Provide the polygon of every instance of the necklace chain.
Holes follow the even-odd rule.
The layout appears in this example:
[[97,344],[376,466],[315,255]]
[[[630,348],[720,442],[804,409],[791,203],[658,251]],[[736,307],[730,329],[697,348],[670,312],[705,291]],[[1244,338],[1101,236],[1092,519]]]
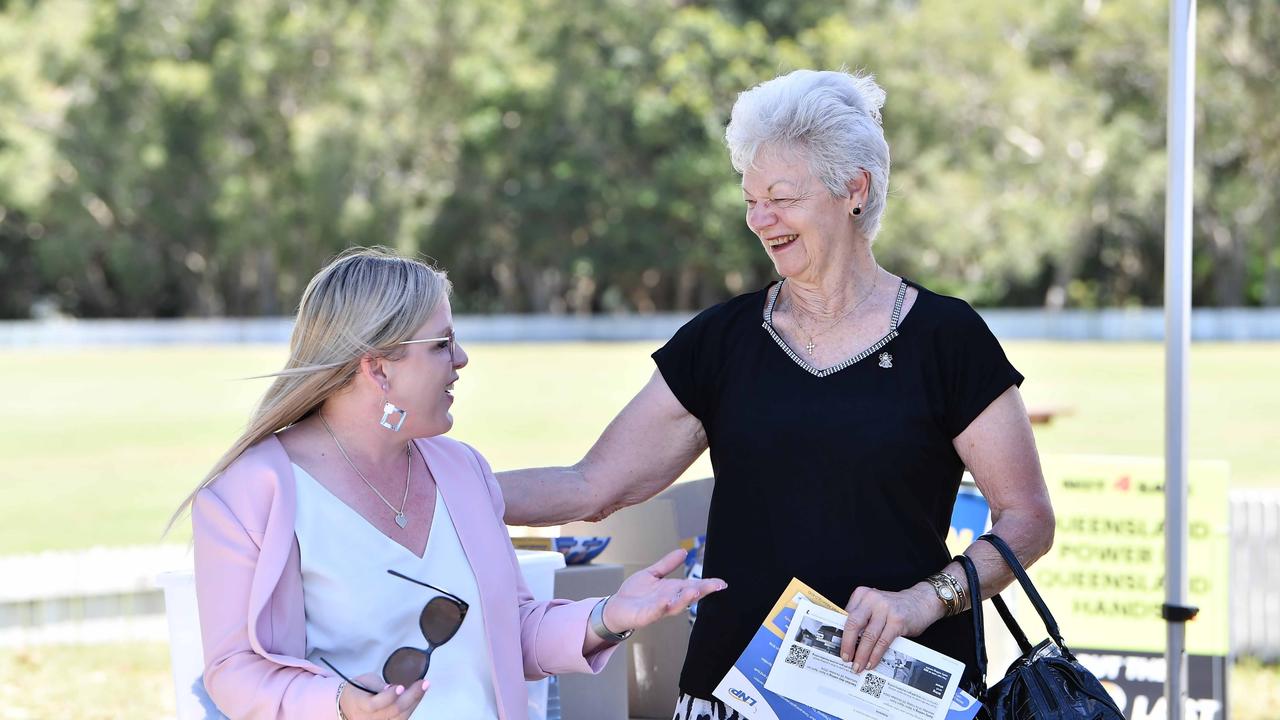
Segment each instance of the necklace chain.
[[802,331],[808,335],[808,342],[805,347],[810,356],[814,355],[815,343],[815,338],[819,337],[832,329],[839,323],[854,312],[874,294],[879,276],[878,271],[869,291],[851,307],[843,312],[834,320],[829,323],[818,332],[811,332],[805,327],[801,317],[810,313],[800,309],[799,304],[792,301],[792,305],[795,310],[796,320]]
[[411,451],[412,443],[406,443],[406,453],[407,465],[404,496],[399,509],[390,503],[383,495],[364,475],[350,458],[325,419],[321,413],[317,413],[324,427],[334,442],[339,452],[349,465],[361,479],[389,509],[396,513],[395,521],[403,529],[407,523],[405,512],[410,485],[412,462]]

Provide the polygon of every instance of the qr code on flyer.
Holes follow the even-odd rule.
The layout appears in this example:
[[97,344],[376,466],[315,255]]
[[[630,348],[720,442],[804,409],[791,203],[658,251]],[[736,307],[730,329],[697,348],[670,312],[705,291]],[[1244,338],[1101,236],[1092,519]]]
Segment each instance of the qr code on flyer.
[[810,655],[810,649],[794,645],[789,650],[788,654],[784,662],[788,664],[803,668]]
[[875,698],[879,698],[886,681],[886,678],[869,673],[864,676],[863,682],[859,689],[862,692]]

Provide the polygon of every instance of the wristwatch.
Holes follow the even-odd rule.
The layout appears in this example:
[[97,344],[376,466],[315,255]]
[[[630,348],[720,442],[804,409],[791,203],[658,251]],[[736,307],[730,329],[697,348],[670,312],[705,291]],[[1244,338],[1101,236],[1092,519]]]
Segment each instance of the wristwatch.
[[589,624],[593,632],[604,641],[614,644],[621,643],[630,637],[635,629],[630,629],[620,633],[610,630],[603,621],[603,614],[605,606],[611,596],[607,596],[599,601],[592,610],[589,617]]
[[931,575],[925,579],[934,589],[937,596],[945,607],[945,616],[950,617],[960,613],[961,601],[952,579],[945,573],[939,572]]

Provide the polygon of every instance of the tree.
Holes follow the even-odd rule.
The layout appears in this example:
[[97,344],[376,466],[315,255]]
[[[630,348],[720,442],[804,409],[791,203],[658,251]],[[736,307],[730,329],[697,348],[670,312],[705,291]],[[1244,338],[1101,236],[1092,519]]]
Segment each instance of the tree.
[[[290,313],[309,275],[349,244],[386,244],[435,258],[451,272],[459,311],[616,312],[698,308],[765,283],[773,267],[743,223],[740,190],[721,138],[733,101],[742,89],[794,68],[866,68],[889,90],[884,122],[894,159],[887,214],[876,254],[892,270],[978,303],[1065,307],[1160,303],[1163,279],[1165,19],[1164,0],[951,3],[940,0],[803,0],[602,0],[589,11],[548,0],[475,0],[465,3],[297,3],[289,0],[49,1],[0,4],[0,316],[24,316],[39,299],[79,316],[253,315]],[[1280,119],[1276,118],[1280,6],[1251,0],[1209,0],[1200,4],[1194,279],[1197,302],[1223,305],[1280,303]]]

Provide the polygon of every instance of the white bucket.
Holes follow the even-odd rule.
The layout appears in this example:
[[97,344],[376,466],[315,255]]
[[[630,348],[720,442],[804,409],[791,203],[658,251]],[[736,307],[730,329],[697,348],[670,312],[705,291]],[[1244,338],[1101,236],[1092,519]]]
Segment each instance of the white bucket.
[[211,720],[224,718],[205,691],[202,680],[204,663],[193,572],[189,569],[160,573],[155,580],[163,588],[168,626],[172,676],[174,683],[178,720]]
[[[523,550],[516,550],[517,559],[527,585],[535,600],[544,601],[553,599],[555,571],[565,566],[564,556],[558,552]],[[530,720],[546,720],[549,679],[527,682],[529,699],[528,713]]]

